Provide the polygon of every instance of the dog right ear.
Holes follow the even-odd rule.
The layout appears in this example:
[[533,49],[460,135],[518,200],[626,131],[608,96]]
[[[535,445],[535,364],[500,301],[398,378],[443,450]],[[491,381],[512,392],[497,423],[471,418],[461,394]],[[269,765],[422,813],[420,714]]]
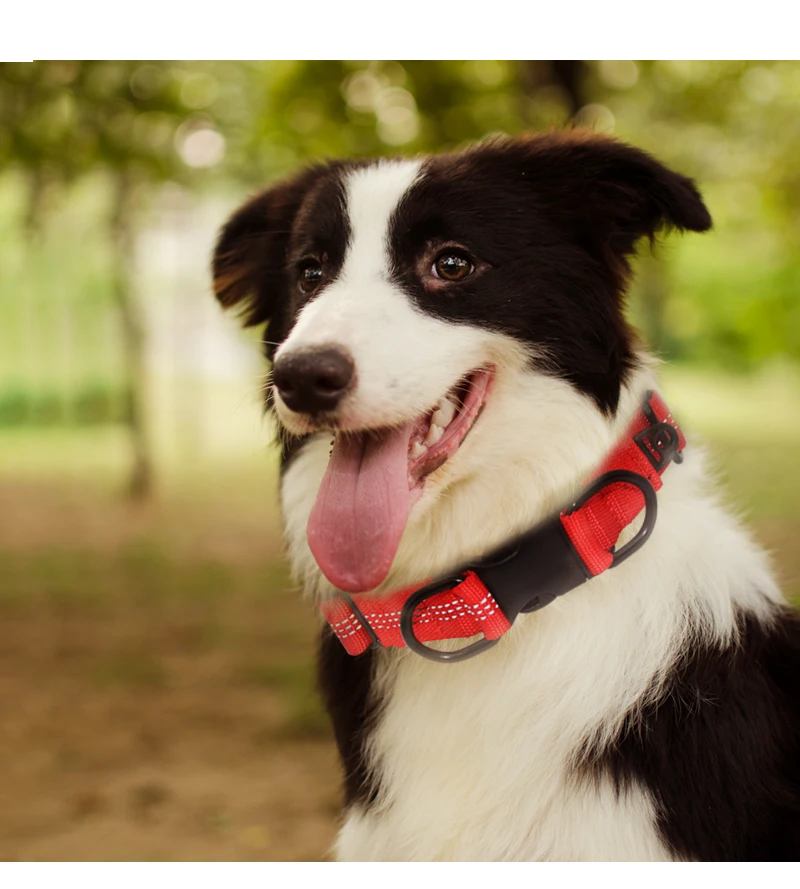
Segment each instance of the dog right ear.
[[235,212],[221,230],[213,256],[212,269],[214,292],[224,308],[241,306],[243,324],[250,327],[270,321],[270,328],[278,330],[288,319],[290,297],[287,273],[287,257],[294,220],[310,188],[326,168],[314,166],[293,179],[277,185],[254,197]]

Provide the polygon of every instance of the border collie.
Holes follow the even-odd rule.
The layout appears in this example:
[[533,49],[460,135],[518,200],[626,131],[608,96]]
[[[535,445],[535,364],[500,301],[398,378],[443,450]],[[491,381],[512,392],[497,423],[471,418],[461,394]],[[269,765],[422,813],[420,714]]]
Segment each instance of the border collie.
[[[624,317],[624,300],[637,241],[667,229],[706,232],[712,221],[695,184],[643,152],[607,137],[573,131],[488,141],[459,153],[412,159],[338,161],[315,166],[251,199],[224,225],[213,261],[215,292],[224,307],[240,306],[246,325],[266,325],[266,356],[274,370],[266,405],[277,417],[283,454],[281,495],[287,545],[294,572],[317,604],[369,590],[373,597],[425,584],[485,555],[565,509],[621,440],[647,392],[658,389],[654,365]],[[541,610],[520,616],[498,645],[456,664],[435,663],[408,648],[376,645],[352,657],[327,625],[320,640],[319,675],[345,774],[346,810],[334,853],[339,860],[792,860],[800,858],[800,625],[776,585],[765,555],[716,498],[700,453],[690,442],[658,492],[658,519],[645,545],[624,563],[590,579]]]

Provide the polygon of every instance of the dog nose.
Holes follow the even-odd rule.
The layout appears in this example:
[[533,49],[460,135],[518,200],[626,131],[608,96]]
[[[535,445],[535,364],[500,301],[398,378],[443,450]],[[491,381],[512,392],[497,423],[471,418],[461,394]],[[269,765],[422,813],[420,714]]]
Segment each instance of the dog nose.
[[313,414],[333,411],[353,384],[355,367],[352,356],[342,348],[332,346],[291,352],[279,356],[273,368],[273,381],[283,402],[294,412]]

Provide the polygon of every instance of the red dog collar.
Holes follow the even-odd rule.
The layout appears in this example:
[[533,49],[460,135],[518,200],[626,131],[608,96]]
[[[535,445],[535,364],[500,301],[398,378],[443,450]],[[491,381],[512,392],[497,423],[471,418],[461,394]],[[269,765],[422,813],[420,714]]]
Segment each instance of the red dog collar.
[[[472,565],[422,587],[414,586],[383,595],[340,593],[320,605],[323,615],[350,655],[357,655],[374,646],[407,647],[430,659],[444,661],[464,660],[494,644],[511,626],[518,615],[540,609],[558,597],[627,558],[643,545],[655,524],[657,509],[656,493],[662,485],[661,475],[671,462],[681,463],[685,439],[660,395],[649,391],[622,441],[614,449],[577,500],[558,515]],[[428,647],[425,642],[449,639],[464,639],[482,633],[484,638],[458,651],[442,651]],[[621,531],[645,508],[644,524],[633,539],[619,550],[614,548]]]

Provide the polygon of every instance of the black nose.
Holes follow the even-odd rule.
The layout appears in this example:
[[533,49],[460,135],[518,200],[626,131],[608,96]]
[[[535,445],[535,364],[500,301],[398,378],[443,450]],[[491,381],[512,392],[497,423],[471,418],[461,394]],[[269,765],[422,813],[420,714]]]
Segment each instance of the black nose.
[[317,414],[335,410],[346,393],[354,383],[354,361],[348,352],[338,347],[323,347],[298,350],[279,356],[273,368],[273,381],[283,402],[294,412]]

